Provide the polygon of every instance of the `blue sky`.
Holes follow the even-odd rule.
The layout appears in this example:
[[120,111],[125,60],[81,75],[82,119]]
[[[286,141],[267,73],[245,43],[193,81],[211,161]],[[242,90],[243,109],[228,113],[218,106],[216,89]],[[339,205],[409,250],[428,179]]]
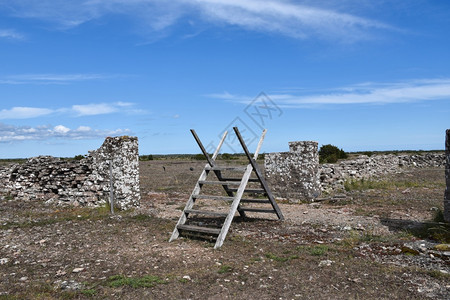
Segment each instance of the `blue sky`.
[[[450,128],[450,1],[432,0],[341,0],[269,1],[205,0],[192,1],[130,0],[40,0],[0,0],[0,158],[27,157],[40,155],[73,156],[98,148],[106,136],[127,135],[139,136],[140,154],[199,153],[198,148],[188,130],[193,127],[209,150],[216,145],[222,132],[234,125],[239,126],[251,149],[256,147],[256,140],[264,127],[268,129],[262,152],[287,151],[289,141],[314,140],[322,144],[334,144],[348,151],[407,149],[443,149],[445,129]],[[240,151],[231,135],[223,148],[224,152]]]

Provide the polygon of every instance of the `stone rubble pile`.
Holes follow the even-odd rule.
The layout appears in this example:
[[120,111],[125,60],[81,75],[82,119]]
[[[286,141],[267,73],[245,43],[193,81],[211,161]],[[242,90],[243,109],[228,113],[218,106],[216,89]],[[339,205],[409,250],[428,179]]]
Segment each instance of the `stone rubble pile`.
[[139,177],[138,144],[137,137],[124,137],[107,138],[99,149],[92,151],[84,158],[80,160],[69,160],[48,156],[42,156],[30,158],[24,164],[16,164],[0,169],[0,194],[8,198],[27,200],[43,200],[47,202],[62,203],[67,203],[72,205],[93,206],[104,204],[109,200],[110,183],[109,166],[112,159],[113,187],[116,208],[124,209],[139,206],[140,200]]

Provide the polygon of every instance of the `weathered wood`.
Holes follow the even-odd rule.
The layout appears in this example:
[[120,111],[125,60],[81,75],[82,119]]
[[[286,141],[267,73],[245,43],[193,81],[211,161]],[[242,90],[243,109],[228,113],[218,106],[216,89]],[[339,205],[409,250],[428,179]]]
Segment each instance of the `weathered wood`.
[[[230,202],[234,200],[234,197],[223,196],[209,195],[194,195],[194,199],[198,199],[217,200],[226,201]],[[245,198],[241,198],[240,202],[249,203],[261,203],[261,204],[265,203],[270,204],[270,200],[264,199],[257,199]]]
[[[191,131],[203,153],[208,161],[203,170],[177,224],[170,240],[171,241],[179,236],[179,231],[190,231],[217,235],[216,242],[214,248],[216,249],[222,246],[231,225],[231,223],[237,211],[245,219],[245,211],[260,213],[276,213],[279,219],[283,219],[281,212],[276,210],[278,207],[258,168],[256,161],[267,130],[263,131],[253,157],[250,154],[237,128],[233,128],[250,162],[245,168],[233,166],[217,166],[215,161],[226,136],[226,131],[212,157],[209,156],[194,130]],[[201,226],[187,225],[185,223],[190,214],[206,215],[225,218],[221,229]],[[231,203],[228,213],[192,209],[196,199],[205,199],[226,201]],[[228,196],[204,195],[200,195],[201,187],[210,184],[222,185]],[[223,170],[244,171],[242,178],[231,178],[223,177],[221,171]],[[240,202],[253,203],[261,203],[271,204],[273,209],[258,208],[250,207],[240,207]],[[255,193],[265,194],[268,199],[260,199],[242,198],[244,193]],[[263,188],[246,188],[249,182],[259,182]],[[217,177],[218,181],[205,180],[211,170]],[[258,178],[249,178],[254,171]],[[238,188],[229,188],[228,185],[238,185]]]
[[177,229],[180,230],[192,231],[197,232],[205,233],[210,234],[217,235],[220,233],[220,229],[217,228],[203,227],[191,225],[177,225]]
[[[170,242],[178,238],[179,234],[178,226],[185,224],[187,217],[184,211],[192,208],[194,204],[195,200],[194,195],[198,195],[201,191],[201,187],[198,181],[205,180],[206,180],[209,171],[206,170],[206,166],[210,165],[208,164],[207,164],[201,174],[192,192],[178,221],[176,225],[169,241]],[[214,160],[216,159],[222,146],[227,134],[227,132],[225,131],[220,142],[215,151],[212,158]]]
[[199,181],[199,184],[203,184],[216,185],[239,185],[240,183],[241,182],[231,181],[212,181],[202,180],[204,181]]
[[214,216],[221,217],[225,217],[229,214],[227,213],[223,213],[210,211],[198,210],[192,209],[184,210],[184,212],[187,214],[198,214]]
[[[241,178],[229,178],[223,177],[225,178],[221,178],[225,181],[240,181],[243,179]],[[249,178],[248,182],[259,182],[259,179],[257,178]]]
[[206,195],[194,195],[194,198],[197,199],[201,199],[216,200],[231,201],[235,198],[234,197],[224,196]]
[[247,167],[247,169],[244,174],[241,182],[239,188],[238,188],[234,199],[231,205],[230,211],[227,217],[226,218],[215,244],[214,249],[221,247],[225,239],[232,221],[236,211],[237,211],[239,205],[246,186],[247,185],[247,181],[250,176],[252,172],[252,166],[249,164]]
[[243,198],[242,200],[241,198],[241,202],[246,203],[261,203],[261,204],[265,203],[269,204],[271,203],[270,200],[264,199],[247,199]]
[[[243,192],[250,193],[260,194],[264,194],[267,192],[263,189],[245,189],[245,191]],[[234,192],[237,192],[237,189],[231,188],[230,190]]]
[[246,170],[246,167],[244,166],[217,166],[217,165],[214,167],[207,167],[207,170],[220,171],[224,170],[231,171],[242,171],[242,172]]
[[[274,198],[266,181],[260,170],[256,161],[258,155],[258,151],[255,151],[254,157],[252,157],[237,127],[233,127],[233,128],[244,151],[252,166],[255,173],[260,181],[262,186],[271,202],[271,204],[277,215],[280,220],[284,220],[284,217]],[[260,141],[257,148],[257,149],[261,147],[262,141],[261,139]],[[264,136],[266,132],[266,130],[264,130],[263,135]]]
[[[215,162],[214,161],[209,155],[198,137],[194,129],[192,129],[190,130],[195,139],[203,154],[207,160],[210,166],[213,167],[215,166]],[[226,133],[227,132],[223,133],[226,134]]]
[[254,208],[247,208],[243,207],[240,209],[244,209],[242,210],[249,212],[267,213],[276,213],[276,211],[272,209],[268,209]]

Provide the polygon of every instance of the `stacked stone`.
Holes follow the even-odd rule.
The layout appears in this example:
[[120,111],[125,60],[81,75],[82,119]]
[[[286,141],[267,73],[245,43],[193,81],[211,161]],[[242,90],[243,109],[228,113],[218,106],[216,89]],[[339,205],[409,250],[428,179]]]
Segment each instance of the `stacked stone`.
[[137,137],[117,137],[115,138],[107,138],[102,146],[97,150],[92,152],[86,157],[80,160],[66,160],[49,156],[41,156],[28,159],[24,164],[16,164],[0,170],[0,182],[1,188],[0,193],[16,199],[27,200],[37,199],[57,203],[67,203],[72,205],[95,206],[103,204],[109,200],[110,183],[109,166],[111,160],[113,165],[113,174],[115,205],[121,209],[127,209],[134,206],[139,206],[140,201],[138,155],[138,148]]
[[109,165],[112,164],[114,199],[117,207],[121,209],[128,209],[134,207],[138,207],[140,204],[139,166],[138,139],[136,137],[121,136],[112,138],[110,137],[106,138],[103,144],[98,150],[90,152],[93,162],[96,167],[94,172],[98,178],[107,178],[108,185],[105,189],[109,194]]
[[313,141],[303,141],[299,142],[290,142],[289,147],[290,151],[282,153],[272,153],[265,155],[265,162],[266,178],[272,190],[276,197],[287,198],[291,202],[298,202],[301,200],[306,200],[311,201],[320,195],[320,185],[318,168],[319,164],[318,151],[318,143]]
[[444,218],[446,222],[450,222],[450,129],[447,129],[446,132],[445,150],[446,160],[446,167],[445,171],[446,183],[446,188],[444,196]]
[[419,168],[434,167],[443,167],[445,164],[445,155],[441,153],[427,153],[423,155],[395,155],[391,154],[387,155],[377,155],[369,157],[364,154],[353,160],[342,161],[336,164],[324,164],[319,166],[321,188],[323,192],[331,193],[335,191],[343,189],[345,180],[355,180],[366,179],[374,177],[378,177],[387,174],[394,174],[402,171],[402,168],[415,167]]
[[92,165],[88,163],[87,158],[80,161],[70,161],[48,156],[41,156],[28,159],[24,164],[14,164],[1,175],[4,183],[2,193],[15,198],[19,198],[24,200],[41,199],[51,202],[54,201],[67,202],[74,205],[89,205],[97,202],[102,195],[102,190],[103,182],[96,179],[92,174]]
[[411,155],[376,155],[369,157],[365,155],[361,155],[355,159],[342,161],[336,164],[327,164],[319,165],[318,159],[317,142],[307,142],[289,142],[290,152],[274,153],[270,153],[265,156],[265,164],[266,178],[270,185],[272,190],[277,197],[288,198],[290,202],[297,202],[301,200],[311,201],[322,192],[329,193],[333,193],[344,189],[344,182],[347,180],[356,180],[374,178],[387,174],[393,174],[401,172],[403,168],[415,167],[420,168],[427,168],[442,167],[445,165],[446,157],[443,153],[428,153],[421,155],[417,154]]

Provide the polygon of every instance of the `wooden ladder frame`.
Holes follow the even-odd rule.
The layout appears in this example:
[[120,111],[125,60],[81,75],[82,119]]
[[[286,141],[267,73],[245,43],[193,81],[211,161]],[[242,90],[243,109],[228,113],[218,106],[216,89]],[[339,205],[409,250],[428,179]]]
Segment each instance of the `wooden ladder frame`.
[[[208,162],[205,166],[189,198],[177,223],[169,241],[170,242],[178,238],[181,230],[204,233],[204,234],[217,235],[217,237],[214,249],[221,247],[225,239],[235,215],[236,211],[245,219],[246,217],[245,211],[252,212],[271,213],[275,213],[280,221],[285,219],[273,196],[256,161],[267,130],[263,131],[253,157],[250,153],[237,127],[232,127],[250,163],[245,167],[241,166],[235,167],[222,167],[217,165],[216,159],[227,135],[226,130],[211,158],[209,155],[197,135],[195,131],[191,129],[193,135],[203,154]],[[216,212],[197,210],[193,209],[196,199],[207,199],[232,201],[228,214]],[[185,225],[188,218],[189,214],[199,214],[220,217],[226,217],[221,229],[189,225]],[[201,189],[204,184],[217,184],[222,185],[228,196],[216,196],[200,195]],[[222,175],[222,170],[244,171],[241,181],[231,181]],[[270,203],[273,209],[245,208],[240,206],[240,202],[255,203]],[[268,198],[267,200],[257,199],[241,199],[245,192],[251,192],[262,193]],[[262,190],[245,189],[249,181],[261,183]],[[211,170],[218,177],[218,181],[207,181],[207,176]],[[258,178],[249,178],[254,171]],[[229,187],[234,185],[238,185],[237,190]]]

